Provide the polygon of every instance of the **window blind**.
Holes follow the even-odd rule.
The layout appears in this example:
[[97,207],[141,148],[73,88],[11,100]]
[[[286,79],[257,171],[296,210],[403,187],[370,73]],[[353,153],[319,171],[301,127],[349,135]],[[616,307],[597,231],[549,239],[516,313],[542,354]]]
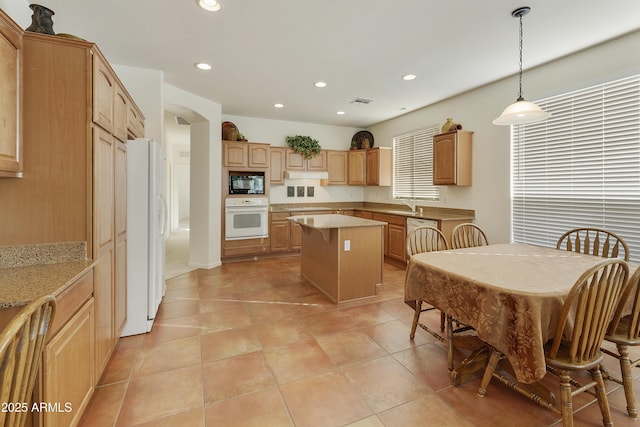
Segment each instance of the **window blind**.
[[540,107],[552,113],[552,117],[544,122],[511,126],[512,152],[512,241],[555,247],[558,237],[567,230],[578,227],[599,227],[615,232],[629,244],[631,261],[640,262],[640,75],[537,101]]
[[433,185],[433,137],[439,133],[439,126],[435,124],[425,129],[395,137],[393,141],[393,160],[394,164],[393,171],[394,176],[393,185],[393,198],[404,198],[434,200],[439,200],[439,188]]

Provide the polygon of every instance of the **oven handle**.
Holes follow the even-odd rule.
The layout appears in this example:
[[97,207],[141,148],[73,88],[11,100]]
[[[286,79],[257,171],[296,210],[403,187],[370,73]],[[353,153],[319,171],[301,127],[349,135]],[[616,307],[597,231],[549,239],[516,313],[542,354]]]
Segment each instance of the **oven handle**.
[[227,206],[226,208],[226,212],[231,213],[241,213],[241,212],[245,213],[254,212],[258,213],[267,212],[268,210],[268,206],[258,206],[255,205],[251,206]]

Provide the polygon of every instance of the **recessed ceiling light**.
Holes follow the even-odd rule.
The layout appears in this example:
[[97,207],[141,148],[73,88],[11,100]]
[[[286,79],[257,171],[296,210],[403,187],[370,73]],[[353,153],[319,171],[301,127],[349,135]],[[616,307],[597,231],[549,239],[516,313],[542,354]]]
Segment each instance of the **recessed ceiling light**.
[[407,81],[414,80],[416,77],[416,75],[411,74],[407,74],[402,77],[403,80]]
[[337,111],[336,114],[339,115],[345,115],[345,112],[343,111]]
[[284,107],[284,105],[280,103],[278,103],[274,104],[275,109],[276,108],[280,108],[279,109]]
[[322,81],[319,81],[314,83],[314,86],[319,88],[323,88],[327,86],[327,83]]
[[214,0],[196,0],[197,5],[203,9],[207,11],[215,12],[220,10],[221,9],[221,5],[220,1]]
[[196,63],[195,65],[198,69],[203,70],[211,70],[212,68],[212,66],[206,63]]

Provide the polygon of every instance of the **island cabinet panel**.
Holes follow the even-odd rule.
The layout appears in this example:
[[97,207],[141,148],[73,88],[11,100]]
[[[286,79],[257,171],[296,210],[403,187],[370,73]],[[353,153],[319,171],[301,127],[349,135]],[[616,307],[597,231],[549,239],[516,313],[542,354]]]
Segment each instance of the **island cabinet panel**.
[[19,177],[22,170],[22,122],[21,118],[22,98],[22,30],[0,9],[0,56],[1,60],[0,65],[0,177]]

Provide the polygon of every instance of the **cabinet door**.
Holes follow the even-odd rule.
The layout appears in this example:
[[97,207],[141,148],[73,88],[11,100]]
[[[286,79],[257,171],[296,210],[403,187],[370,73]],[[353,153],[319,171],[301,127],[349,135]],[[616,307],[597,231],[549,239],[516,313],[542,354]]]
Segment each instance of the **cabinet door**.
[[133,101],[129,100],[127,111],[127,137],[131,137],[131,139],[139,138],[144,137],[144,120],[141,114],[137,109]]
[[285,170],[305,170],[305,160],[303,155],[294,151],[288,147],[285,152]]
[[284,155],[285,149],[282,147],[271,147],[269,155],[270,157],[270,185],[284,185]]
[[327,157],[328,185],[347,185],[348,163],[348,151],[327,151]]
[[122,142],[118,142],[116,146],[115,165],[115,229],[116,235],[115,260],[115,272],[114,276],[115,282],[115,329],[114,334],[118,338],[126,321],[127,305],[127,220],[127,157],[126,144]]
[[22,66],[22,45],[21,30],[0,9],[0,58],[3,58],[0,62],[0,176],[17,176],[22,170],[21,120],[22,96],[21,72]]
[[127,141],[128,109],[128,98],[123,88],[118,83],[115,88],[114,107],[114,128],[113,133],[116,138],[121,141]]
[[[43,394],[42,402],[63,404],[59,411],[43,411],[44,425],[48,427],[65,427],[77,424],[92,395],[95,383],[94,368],[94,301],[92,297],[49,342],[45,347],[43,355]],[[71,410],[67,411],[65,405],[70,405]]]
[[349,163],[348,172],[348,185],[364,185],[366,177],[365,175],[366,169],[366,150],[352,150],[348,152],[348,159]]
[[254,168],[265,168],[269,167],[269,145],[265,144],[248,144],[248,166]]
[[406,226],[394,224],[388,224],[388,256],[403,262],[405,261],[406,243]]
[[248,144],[243,142],[243,143],[225,141],[223,144],[223,156],[224,166],[229,167],[237,167],[246,168],[248,164]]
[[98,261],[96,266],[94,279],[96,354],[96,377],[100,377],[115,345],[114,326],[114,283],[115,219],[114,211],[115,183],[114,179],[115,161],[115,149],[113,136],[95,125],[94,130],[94,183],[93,187],[94,205],[94,258]]
[[309,159],[306,159],[306,169],[309,171],[327,171],[327,152],[322,150],[319,154],[314,156]]
[[270,230],[270,240],[271,252],[285,252],[289,250],[290,232],[290,225],[288,220],[283,221],[275,221],[271,223]]
[[436,135],[433,140],[433,184],[438,185],[452,185],[456,183],[456,164],[455,160],[456,156],[456,142],[455,137],[456,133],[447,133],[445,134]]
[[115,76],[105,59],[94,51],[93,62],[93,121],[109,132],[112,132],[114,128],[114,104],[116,81]]
[[366,185],[379,185],[379,150],[375,149],[367,150],[366,161]]

